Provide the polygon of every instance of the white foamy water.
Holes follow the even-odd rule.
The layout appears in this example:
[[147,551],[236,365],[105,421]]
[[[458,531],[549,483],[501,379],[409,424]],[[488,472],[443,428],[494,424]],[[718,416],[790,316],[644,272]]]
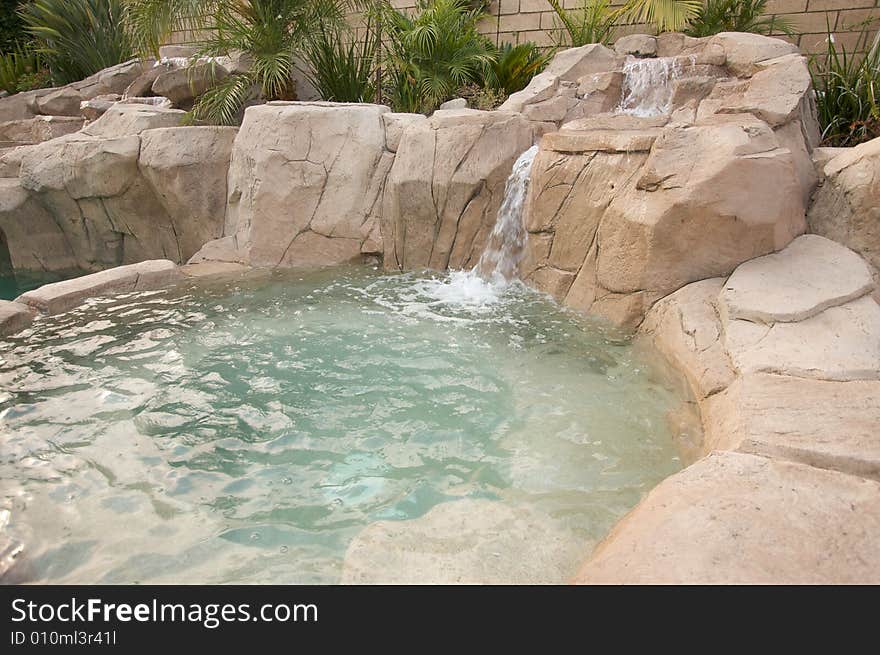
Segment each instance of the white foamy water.
[[427,305],[459,306],[473,310],[496,303],[512,281],[516,279],[518,266],[523,256],[527,237],[523,219],[524,206],[528,190],[532,164],[539,150],[538,146],[533,146],[521,154],[515,163],[506,184],[505,195],[498,212],[497,219],[482,256],[471,271],[453,271],[443,278],[426,280],[420,286],[420,291],[433,299]]
[[630,57],[624,65],[624,82],[619,112],[642,117],[661,115],[670,112],[673,92],[673,82],[682,77],[687,70],[695,65],[697,59],[691,55],[688,66],[683,64],[681,58],[670,57],[639,59]]

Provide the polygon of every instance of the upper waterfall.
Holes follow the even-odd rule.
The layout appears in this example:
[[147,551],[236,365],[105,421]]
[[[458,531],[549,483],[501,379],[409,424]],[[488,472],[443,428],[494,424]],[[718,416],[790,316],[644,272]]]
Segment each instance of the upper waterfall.
[[[639,59],[631,57],[626,62],[623,69],[624,77],[621,101],[618,110],[622,113],[644,117],[661,115],[672,110],[673,82],[686,72],[686,66],[680,57],[666,57]],[[690,68],[696,64],[696,57],[690,56]]]

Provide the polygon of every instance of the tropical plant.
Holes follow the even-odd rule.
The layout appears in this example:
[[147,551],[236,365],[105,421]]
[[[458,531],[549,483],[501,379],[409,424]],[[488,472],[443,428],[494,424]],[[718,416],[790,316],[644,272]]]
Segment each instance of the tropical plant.
[[454,96],[459,89],[473,83],[481,84],[487,76],[496,58],[493,45],[477,29],[477,22],[486,15],[483,8],[474,9],[467,0],[419,0],[416,14],[411,17],[386,5],[380,7],[384,44],[383,66],[386,80],[387,99],[397,111],[429,113],[442,103]]
[[490,73],[487,80],[487,86],[503,91],[505,95],[510,95],[524,88],[534,76],[538,74],[546,67],[553,55],[553,51],[542,51],[535,43],[527,42],[517,45],[503,43],[497,51],[495,61],[491,63]]
[[19,92],[47,86],[50,81],[39,54],[24,46],[18,45],[4,53],[0,53],[0,89],[11,95]]
[[760,34],[783,33],[789,35],[794,34],[794,24],[789,19],[773,15],[766,15],[768,0],[707,0],[691,20],[685,32],[692,37],[710,36],[722,32],[748,32]]
[[551,33],[557,41],[557,46],[566,46],[577,47],[592,43],[608,44],[611,42],[615,25],[622,15],[622,8],[615,8],[611,6],[610,0],[582,0],[582,6],[576,9],[565,9],[559,0],[547,0],[556,15],[555,22],[558,29]]
[[652,24],[661,32],[682,30],[694,18],[702,6],[702,0],[628,0],[622,11],[622,15],[632,22]]
[[0,0],[0,52],[7,53],[12,50],[20,43],[25,40],[24,28],[18,10],[21,0]]
[[305,72],[306,78],[324,100],[342,102],[373,102],[376,94],[376,80],[375,76],[377,48],[379,41],[379,33],[372,20],[368,18],[363,38],[359,39],[346,26],[321,24],[313,35],[308,38],[305,45],[305,58],[308,66]]
[[[865,26],[854,48],[849,53],[843,45],[838,46],[829,28],[825,57],[812,59],[811,66],[823,143],[830,146],[851,146],[880,136],[880,33],[869,46],[869,31]],[[862,56],[856,54],[866,49],[867,53]]]
[[56,84],[61,85],[80,80],[103,69],[130,59],[133,54],[133,47],[123,23],[124,0],[34,0],[22,6],[21,15],[27,31],[34,39],[37,51],[42,55]]

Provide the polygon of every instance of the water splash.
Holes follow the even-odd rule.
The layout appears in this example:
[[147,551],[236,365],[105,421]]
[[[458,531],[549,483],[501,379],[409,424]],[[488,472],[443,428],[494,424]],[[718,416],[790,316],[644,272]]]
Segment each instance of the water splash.
[[681,57],[668,57],[639,59],[630,57],[623,67],[624,81],[621,101],[618,111],[622,113],[642,117],[658,116],[667,113],[671,110],[674,81],[682,77],[686,70],[695,66],[697,57],[689,56],[689,66],[685,65]]
[[429,304],[467,308],[472,311],[486,309],[498,302],[512,280],[516,278],[519,263],[523,257],[527,235],[523,220],[524,207],[529,185],[531,168],[539,147],[534,145],[519,156],[506,183],[504,199],[498,212],[496,222],[483,254],[473,269],[466,271],[452,271],[444,277],[426,280],[419,286],[422,294],[432,300]]

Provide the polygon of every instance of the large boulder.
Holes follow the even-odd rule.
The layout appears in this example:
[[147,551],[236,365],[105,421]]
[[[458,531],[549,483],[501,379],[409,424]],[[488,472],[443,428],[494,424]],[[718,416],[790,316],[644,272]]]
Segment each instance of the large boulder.
[[488,235],[495,223],[504,192],[506,180],[516,159],[533,144],[533,133],[529,122],[520,115],[508,112],[485,112],[473,110],[437,111],[429,120],[413,122],[403,133],[387,183],[382,214],[385,268],[410,270],[428,267],[441,270],[473,266],[480,257]]
[[523,270],[526,280],[576,308],[597,313],[625,326],[637,326],[652,303],[690,282],[731,273],[743,261],[781,249],[805,229],[803,196],[790,150],[782,148],[769,125],[749,115],[711,117],[696,125],[659,127],[650,122],[627,124],[634,129],[602,130],[564,130],[557,135],[546,135],[533,169],[527,228],[532,235]]
[[834,471],[742,453],[717,452],[664,481],[615,527],[574,579],[583,584],[659,583],[664,584],[789,584],[880,583],[880,551],[875,547],[880,535],[880,483]]
[[24,188],[16,177],[0,179],[0,229],[5,237],[9,252],[13,269],[19,271],[71,270],[77,267],[77,261],[65,235],[48,211]]
[[138,162],[140,172],[149,183],[173,224],[180,252],[178,261],[186,261],[207,242],[222,236],[227,192],[227,178],[233,143],[238,130],[231,127],[178,127],[145,130],[141,135],[141,144]]
[[[168,259],[180,264],[186,261],[207,241],[221,235],[224,223],[227,170],[235,128],[178,128],[158,129],[153,126],[176,125],[182,112],[156,109],[144,106],[116,105],[86,131],[13,152],[6,156],[19,162],[16,204],[0,216],[19,223],[27,212],[49,217],[42,232],[13,231],[16,252],[21,254],[15,268],[36,268],[26,254],[44,252],[41,266],[47,270],[74,268],[94,270],[151,259]],[[60,250],[60,243],[66,244],[68,257],[51,255]],[[16,161],[8,162],[12,170]]]
[[80,92],[71,87],[62,87],[37,99],[36,103],[39,113],[49,116],[80,116],[80,105],[85,99]]
[[808,221],[811,231],[837,241],[858,252],[873,265],[874,269],[880,269],[880,137],[850,149],[842,150],[823,166],[824,181],[816,193],[808,215]]
[[389,109],[377,105],[320,103],[287,103],[279,102],[249,108],[234,145],[229,173],[229,184],[224,239],[207,245],[192,261],[218,259],[236,261],[253,265],[294,267],[335,264],[358,260],[371,234],[377,229],[385,178],[395,155],[386,150],[386,136],[383,116]]

